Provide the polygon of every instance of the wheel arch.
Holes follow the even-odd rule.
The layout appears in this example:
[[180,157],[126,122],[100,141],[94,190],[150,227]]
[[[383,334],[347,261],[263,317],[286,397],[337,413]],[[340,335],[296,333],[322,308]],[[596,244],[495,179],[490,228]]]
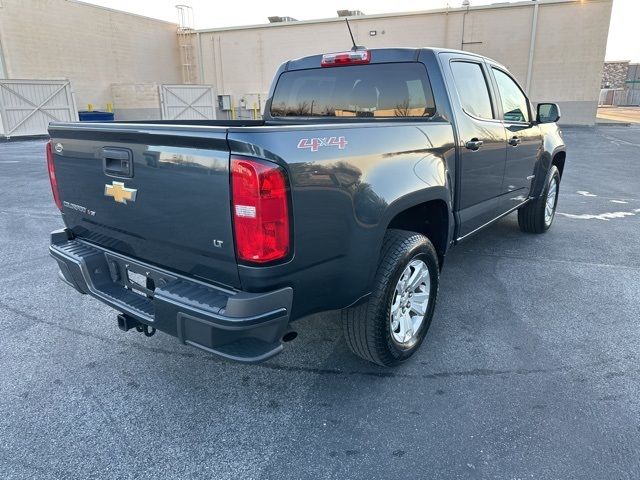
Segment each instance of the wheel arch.
[[566,156],[566,151],[562,150],[560,150],[554,154],[551,164],[557,167],[559,171],[560,179],[562,179],[563,172],[565,164]]
[[453,236],[454,220],[451,205],[451,193],[445,186],[430,188],[425,192],[407,195],[390,205],[381,224],[381,233],[378,244],[378,253],[381,250],[385,232],[390,229],[397,229],[417,232],[427,236],[435,248],[438,255],[440,269]]
[[549,171],[552,166],[556,166],[559,171],[561,180],[563,172],[566,158],[566,152],[563,146],[560,146],[555,148],[552,152],[545,152],[538,163],[534,180],[529,196],[531,198],[538,198],[542,193],[544,189]]
[[447,204],[442,200],[431,200],[409,208],[397,214],[390,222],[386,229],[397,229],[411,231],[423,234],[431,241],[438,255],[439,265],[442,265],[449,243],[449,235],[448,231],[449,221],[447,211]]

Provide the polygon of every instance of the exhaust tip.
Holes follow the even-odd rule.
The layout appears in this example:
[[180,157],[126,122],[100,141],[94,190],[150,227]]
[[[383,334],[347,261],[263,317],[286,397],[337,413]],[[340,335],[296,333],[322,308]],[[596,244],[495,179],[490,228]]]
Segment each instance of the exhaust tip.
[[297,338],[298,334],[296,331],[291,330],[291,331],[286,332],[282,337],[282,341],[285,342],[290,342]]

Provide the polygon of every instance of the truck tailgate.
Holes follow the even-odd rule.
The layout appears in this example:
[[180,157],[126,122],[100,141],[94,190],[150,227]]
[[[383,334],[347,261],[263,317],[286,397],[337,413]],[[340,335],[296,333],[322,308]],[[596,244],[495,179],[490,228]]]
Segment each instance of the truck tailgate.
[[234,249],[230,206],[229,155],[225,127],[105,124],[83,125],[54,125],[50,127],[56,173],[65,223],[76,236],[111,250],[188,275],[231,287],[240,287]]

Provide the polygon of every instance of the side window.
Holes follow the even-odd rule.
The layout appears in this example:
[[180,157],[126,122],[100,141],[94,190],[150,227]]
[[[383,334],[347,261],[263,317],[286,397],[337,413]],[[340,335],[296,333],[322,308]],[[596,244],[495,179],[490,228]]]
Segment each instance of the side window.
[[492,68],[495,77],[499,92],[503,109],[503,114],[505,122],[530,122],[527,99],[517,84],[506,74],[500,70]]
[[487,83],[480,64],[471,62],[457,61],[451,62],[451,67],[455,83],[463,109],[468,113],[476,117],[488,119],[493,119],[494,117]]

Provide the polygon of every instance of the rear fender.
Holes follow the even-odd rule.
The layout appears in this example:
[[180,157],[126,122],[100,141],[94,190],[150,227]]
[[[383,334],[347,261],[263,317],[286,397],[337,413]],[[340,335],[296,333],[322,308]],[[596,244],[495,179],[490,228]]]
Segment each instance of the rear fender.
[[[370,292],[385,232],[395,215],[409,208],[431,200],[442,200],[451,211],[452,169],[455,151],[451,125],[444,122],[417,124],[391,121],[341,125],[331,124],[245,128],[237,131],[230,129],[228,139],[231,153],[249,154],[274,161],[286,169],[290,180],[293,218],[293,255],[288,262],[259,268],[245,265],[238,266],[242,289],[252,292],[289,286],[294,288],[293,318],[322,310],[344,308]],[[301,139],[316,138],[344,138],[346,148],[328,144],[314,150],[300,147]]]
[[372,263],[372,268],[369,274],[369,285],[372,286],[380,259],[380,254],[386,232],[394,218],[403,212],[411,208],[421,204],[436,200],[446,203],[448,218],[447,245],[449,245],[454,235],[455,224],[452,207],[453,203],[451,190],[447,184],[440,186],[434,186],[418,191],[412,192],[399,198],[389,205],[384,214],[380,222],[375,244],[376,244],[376,251],[375,262]]

